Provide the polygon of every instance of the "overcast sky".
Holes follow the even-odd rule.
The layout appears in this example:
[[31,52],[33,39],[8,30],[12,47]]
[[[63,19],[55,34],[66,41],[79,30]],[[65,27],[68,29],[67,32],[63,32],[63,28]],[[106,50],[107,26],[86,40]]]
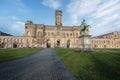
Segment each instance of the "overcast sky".
[[90,34],[93,36],[95,36],[111,32],[116,31],[120,32],[120,0],[0,0],[0,31],[1,31],[12,34],[13,35],[22,36],[24,33],[24,25],[27,20],[31,20],[34,22],[32,23],[38,24],[55,25],[55,10],[62,10],[63,13],[62,18],[63,25],[71,25],[69,26],[78,25],[76,26],[80,25],[82,20],[85,19],[87,23],[87,24],[91,25],[90,30]]

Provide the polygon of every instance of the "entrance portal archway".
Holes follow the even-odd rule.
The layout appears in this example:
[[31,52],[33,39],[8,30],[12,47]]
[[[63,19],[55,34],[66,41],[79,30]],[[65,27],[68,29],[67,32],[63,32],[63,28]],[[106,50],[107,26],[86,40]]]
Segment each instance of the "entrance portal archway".
[[48,40],[46,42],[46,47],[49,48],[51,47],[51,42],[52,41]]
[[60,40],[57,40],[57,47],[60,47]]
[[104,45],[104,48],[106,48],[106,45]]
[[5,47],[5,43],[4,42],[0,44],[0,47],[3,48]]
[[70,40],[67,40],[67,48],[71,47],[70,46]]
[[17,44],[14,43],[13,46],[13,48],[17,48]]

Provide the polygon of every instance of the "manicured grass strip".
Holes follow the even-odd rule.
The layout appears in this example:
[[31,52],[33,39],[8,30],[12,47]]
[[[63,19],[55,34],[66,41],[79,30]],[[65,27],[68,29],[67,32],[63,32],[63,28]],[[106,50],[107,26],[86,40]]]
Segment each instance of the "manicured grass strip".
[[120,51],[120,49],[118,48],[97,48],[94,50],[105,50],[116,51]]
[[73,76],[77,78],[77,80],[120,80],[120,55],[119,53],[115,53],[111,52],[110,53],[102,52],[103,53],[99,52],[83,53],[78,53],[71,49],[55,49],[55,50],[57,54],[63,62],[68,69],[72,74]]
[[24,57],[31,54],[36,52],[42,49],[34,48],[17,48],[15,49],[0,49],[0,62],[3,61],[5,61],[18,58]]

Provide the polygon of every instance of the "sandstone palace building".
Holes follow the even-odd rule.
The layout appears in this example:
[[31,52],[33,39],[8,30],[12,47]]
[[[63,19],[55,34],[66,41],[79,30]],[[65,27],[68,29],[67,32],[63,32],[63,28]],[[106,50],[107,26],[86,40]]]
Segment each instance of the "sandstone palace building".
[[[81,25],[79,26],[66,26],[62,25],[62,11],[58,10],[55,13],[55,25],[49,25],[39,24],[35,24],[31,21],[30,20],[26,21],[25,26],[25,31],[24,36],[18,36],[4,35],[0,35],[0,47],[3,48],[15,48],[32,47],[42,47],[46,48],[46,47],[50,48],[49,47],[53,48],[57,47],[70,48],[78,48],[79,46],[79,38],[78,38],[80,35],[80,29]],[[118,32],[113,32],[111,33],[95,37],[93,37],[91,38],[92,48],[120,48],[120,34],[119,36]]]

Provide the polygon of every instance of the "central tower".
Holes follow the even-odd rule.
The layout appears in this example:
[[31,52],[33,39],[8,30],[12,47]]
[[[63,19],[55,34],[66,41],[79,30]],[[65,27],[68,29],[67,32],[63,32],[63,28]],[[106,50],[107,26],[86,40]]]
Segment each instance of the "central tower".
[[62,26],[62,11],[60,10],[56,10],[55,15],[55,25],[58,26]]

